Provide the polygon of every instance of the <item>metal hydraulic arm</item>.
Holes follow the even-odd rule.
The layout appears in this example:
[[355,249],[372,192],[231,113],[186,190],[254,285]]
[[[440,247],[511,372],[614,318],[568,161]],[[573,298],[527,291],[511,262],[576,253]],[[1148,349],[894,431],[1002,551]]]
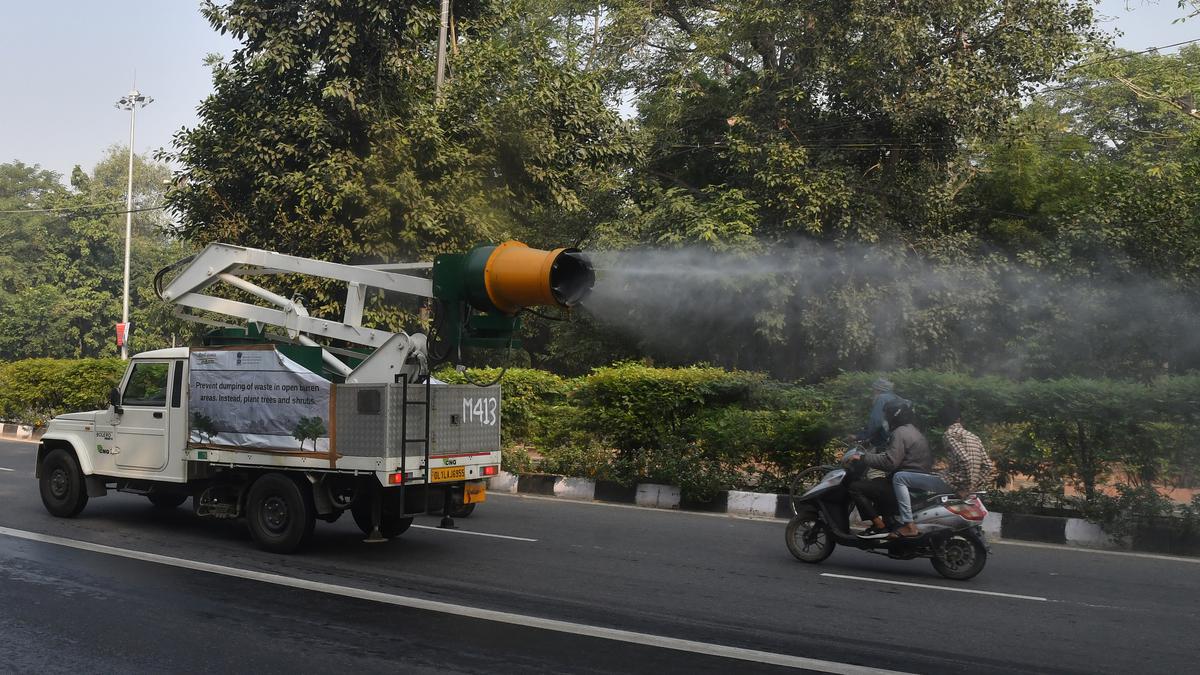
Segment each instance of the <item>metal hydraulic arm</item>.
[[[159,294],[162,299],[179,306],[181,318],[212,325],[229,326],[183,310],[189,308],[282,329],[288,340],[322,348],[322,359],[328,368],[352,381],[376,381],[388,371],[395,375],[412,360],[417,367],[416,374],[425,375],[429,351],[426,336],[364,327],[361,322],[367,294],[371,288],[440,301],[445,337],[454,347],[512,345],[519,323],[516,314],[526,307],[552,305],[571,308],[586,296],[595,281],[590,262],[574,249],[539,250],[511,241],[495,246],[480,246],[467,253],[439,255],[434,262],[375,265],[345,265],[223,243],[211,243],[197,255],[159,273],[159,277],[176,267],[180,270]],[[342,321],[311,317],[299,298],[286,298],[257,284],[253,279],[283,274],[302,275],[345,282],[347,291]],[[357,368],[351,368],[334,354],[346,352],[320,343],[316,339],[341,341],[373,350]],[[221,283],[263,300],[269,307],[212,295],[209,291]],[[430,277],[417,276],[429,270]]]
[[[321,346],[312,336],[341,341],[377,349],[402,334],[410,344],[405,357],[417,349],[424,350],[424,335],[415,341],[406,334],[365,327],[360,324],[368,289],[375,288],[421,297],[433,297],[432,280],[392,270],[418,271],[430,269],[433,263],[358,266],[327,262],[258,249],[216,243],[208,245],[160,292],[163,299],[179,306],[215,313],[282,329],[290,339],[309,346]],[[342,321],[334,321],[311,316],[298,298],[288,299],[259,285],[249,279],[280,274],[298,274],[345,282],[348,288]],[[206,292],[221,282],[272,304],[268,307],[215,296]],[[327,350],[323,350],[323,359],[328,367],[348,377],[353,370]],[[195,315],[181,314],[184,318],[205,321]]]

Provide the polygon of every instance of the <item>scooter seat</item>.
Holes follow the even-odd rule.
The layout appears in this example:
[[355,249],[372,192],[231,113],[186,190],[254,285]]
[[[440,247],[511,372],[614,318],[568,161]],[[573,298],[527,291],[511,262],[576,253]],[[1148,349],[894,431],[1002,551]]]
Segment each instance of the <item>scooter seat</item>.
[[910,500],[912,508],[916,510],[936,501],[937,498],[943,493],[919,490],[910,490]]

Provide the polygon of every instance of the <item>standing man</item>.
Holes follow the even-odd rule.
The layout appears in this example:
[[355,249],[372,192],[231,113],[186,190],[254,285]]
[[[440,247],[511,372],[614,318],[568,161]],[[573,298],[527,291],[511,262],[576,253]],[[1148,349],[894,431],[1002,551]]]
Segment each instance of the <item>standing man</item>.
[[899,471],[892,476],[892,482],[898,506],[902,527],[896,532],[901,536],[918,536],[919,532],[913,521],[910,492],[911,488],[940,493],[956,492],[961,498],[966,498],[969,494],[983,490],[994,482],[996,473],[995,467],[978,436],[966,430],[961,424],[961,412],[957,404],[951,403],[944,407],[939,414],[939,423],[947,426],[943,439],[948,458],[948,466],[942,473]]

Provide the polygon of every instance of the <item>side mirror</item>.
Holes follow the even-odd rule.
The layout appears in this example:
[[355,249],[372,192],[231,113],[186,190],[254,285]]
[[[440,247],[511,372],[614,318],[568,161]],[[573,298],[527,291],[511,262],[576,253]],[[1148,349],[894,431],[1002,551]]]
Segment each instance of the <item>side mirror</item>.
[[109,404],[112,406],[117,414],[123,414],[123,409],[121,405],[121,398],[119,388],[113,387],[110,391],[108,397]]

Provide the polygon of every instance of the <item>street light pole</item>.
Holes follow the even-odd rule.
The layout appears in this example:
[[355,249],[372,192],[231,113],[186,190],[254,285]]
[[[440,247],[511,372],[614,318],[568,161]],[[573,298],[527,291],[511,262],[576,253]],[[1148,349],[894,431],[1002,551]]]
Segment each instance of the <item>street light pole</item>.
[[153,101],[151,97],[143,95],[135,88],[116,102],[115,106],[120,109],[131,111],[130,124],[126,219],[124,261],[122,315],[123,334],[121,344],[121,359],[128,359],[129,322],[129,299],[132,202],[134,148],[136,111],[140,107],[144,107]]
[[447,33],[450,11],[450,0],[441,0],[440,25],[437,50],[437,70],[435,80],[435,91],[438,102],[441,102],[441,91],[444,81],[446,65]]

